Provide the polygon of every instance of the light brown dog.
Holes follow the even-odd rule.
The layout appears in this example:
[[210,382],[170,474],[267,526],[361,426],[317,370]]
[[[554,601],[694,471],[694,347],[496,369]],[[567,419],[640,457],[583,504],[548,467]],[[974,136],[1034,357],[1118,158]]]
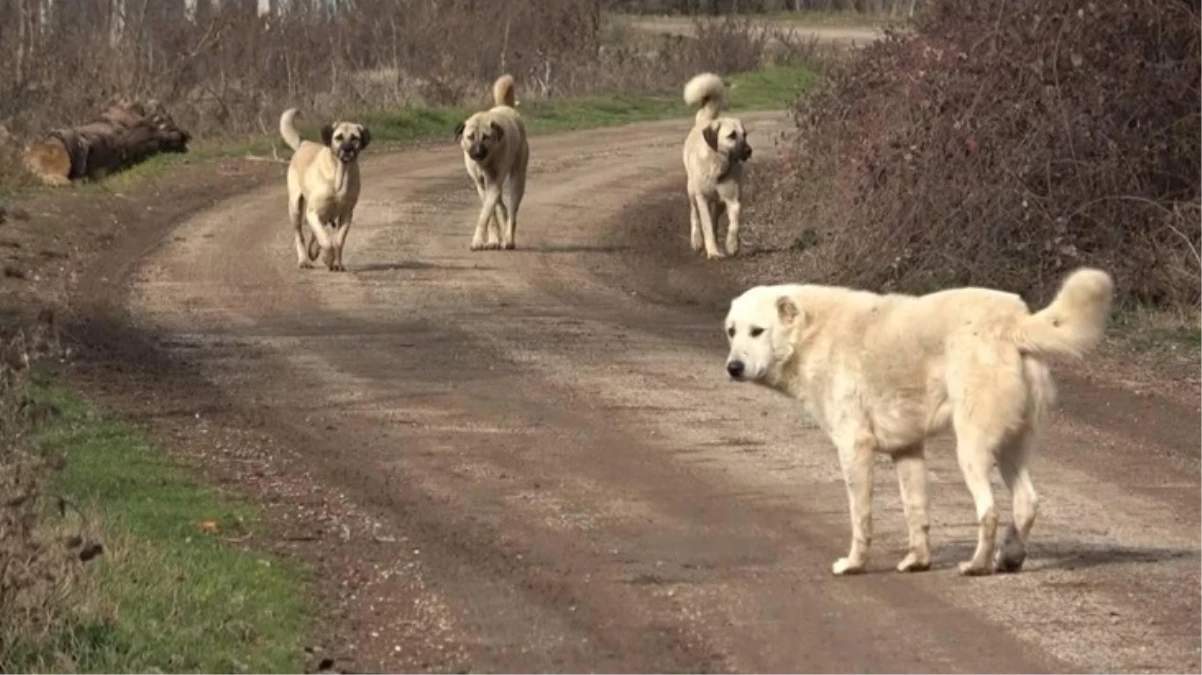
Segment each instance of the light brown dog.
[[691,244],[694,251],[705,250],[708,259],[719,259],[725,256],[717,247],[715,229],[722,214],[727,214],[726,254],[733,255],[738,253],[741,207],[740,198],[743,175],[743,165],[752,155],[745,127],[738,118],[721,115],[726,106],[726,88],[720,77],[712,73],[703,73],[692,78],[685,86],[684,99],[687,104],[699,107],[693,127],[686,138],[683,149],[683,158],[687,179],[687,190],[690,206]]
[[[290,109],[281,114],[280,132],[283,139],[294,151],[287,174],[289,215],[294,231],[298,267],[307,269],[319,254],[330,271],[344,271],[342,254],[360,192],[359,153],[370,144],[370,132],[365,126],[347,121],[324,125],[321,130],[322,144],[302,140],[294,125],[297,109]],[[313,236],[306,248],[302,219],[308,223]],[[324,231],[327,224],[334,229],[332,236]]]
[[489,110],[476,113],[455,128],[455,137],[463,150],[465,166],[482,202],[470,248],[474,250],[489,249],[514,249],[517,217],[525,189],[529,152],[526,130],[521,117],[515,109],[514,78],[503,74],[493,85],[494,107]]
[[[872,534],[871,512],[874,454],[890,456],[896,466],[909,533],[909,551],[896,570],[917,572],[931,566],[924,441],[949,426],[955,431],[957,459],[975,504],[978,539],[972,558],[959,564],[961,574],[977,575],[1021,569],[1038,502],[1027,468],[1047,409],[1055,400],[1055,387],[1046,362],[1053,358],[1081,358],[1100,341],[1112,302],[1113,282],[1105,272],[1082,268],[1068,275],[1052,304],[1033,314],[1018,295],[982,288],[960,288],[921,296],[885,295],[830,286],[804,285],[757,286],[733,300],[725,322],[731,349],[725,366],[732,379],[759,384],[801,400],[836,447],[847,487],[852,525],[851,551],[831,566],[837,576],[864,571]],[[993,556],[999,519],[989,478],[995,464],[1013,498],[1013,519],[1000,550]]]

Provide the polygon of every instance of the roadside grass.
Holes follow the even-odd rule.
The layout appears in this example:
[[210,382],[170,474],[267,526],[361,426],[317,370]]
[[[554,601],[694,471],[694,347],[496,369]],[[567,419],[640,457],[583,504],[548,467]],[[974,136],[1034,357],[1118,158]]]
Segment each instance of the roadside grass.
[[1197,311],[1170,310],[1139,305],[1123,305],[1116,308],[1112,315],[1111,333],[1121,344],[1151,360],[1170,363],[1182,360],[1196,361],[1202,353],[1202,318]]
[[[519,91],[519,109],[532,134],[562,132],[692,116],[693,111],[682,102],[679,90],[658,93],[601,95],[556,99],[522,99]],[[256,137],[195,142],[188,153],[159,155],[115,175],[80,187],[105,191],[122,191],[180,165],[230,157],[287,157],[291,152],[276,135],[260,135]],[[453,144],[453,127],[480,108],[459,107],[449,108],[406,107],[397,109],[362,110],[346,114],[346,118],[361,121],[371,129],[373,143],[396,144],[441,139]],[[784,109],[819,80],[817,70],[804,66],[774,66],[762,70],[732,75],[728,79],[733,86],[731,97],[733,111]],[[304,119],[303,111],[298,123],[303,138],[318,138],[319,120]]]
[[82,672],[300,672],[305,635],[312,613],[303,570],[287,561],[241,549],[237,543],[257,526],[257,513],[250,505],[200,485],[190,472],[123,423],[102,414],[74,396],[55,387],[40,373],[31,397],[58,410],[59,414],[38,431],[35,439],[40,450],[65,456],[65,467],[52,479],[52,489],[75,502],[104,546],[104,553],[90,563],[84,581],[55,608],[62,616],[47,634],[14,651],[0,668],[3,672],[71,669]]

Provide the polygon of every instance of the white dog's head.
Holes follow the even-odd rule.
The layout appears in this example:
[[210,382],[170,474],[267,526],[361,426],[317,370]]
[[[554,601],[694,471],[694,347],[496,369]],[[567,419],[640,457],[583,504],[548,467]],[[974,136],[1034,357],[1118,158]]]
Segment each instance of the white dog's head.
[[475,162],[485,162],[504,141],[504,129],[485,112],[474,114],[455,128],[455,139],[459,142],[464,153]]
[[756,286],[733,300],[725,322],[725,328],[730,345],[730,349],[725,368],[732,379],[771,385],[779,379],[782,367],[794,354],[797,334],[804,322],[804,312],[797,301],[795,285]]
[[321,130],[322,143],[333,151],[340,161],[344,163],[350,163],[356,160],[359,153],[369,145],[371,138],[369,129],[363,125],[351,122],[338,122],[324,125]]
[[703,138],[712,150],[727,156],[737,162],[745,162],[751,158],[752,150],[747,138],[748,134],[741,120],[735,118],[723,117],[710,121],[702,130]]

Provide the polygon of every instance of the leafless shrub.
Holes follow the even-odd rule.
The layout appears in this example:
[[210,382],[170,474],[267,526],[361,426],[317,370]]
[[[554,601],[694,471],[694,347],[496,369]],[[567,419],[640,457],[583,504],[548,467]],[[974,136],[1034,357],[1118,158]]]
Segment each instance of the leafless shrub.
[[57,626],[68,619],[67,604],[80,581],[81,563],[100,549],[89,536],[84,515],[74,511],[70,502],[47,491],[48,474],[61,466],[61,458],[40,453],[32,444],[31,435],[58,411],[31,395],[30,366],[41,358],[57,356],[60,346],[52,314],[44,312],[37,324],[0,342],[0,608],[0,671],[19,667],[14,662],[27,663],[32,653],[49,652],[46,642],[52,640]]
[[923,291],[958,284],[989,285],[1046,299],[1067,268],[1090,263],[1114,272],[1123,299],[1159,305],[1197,307],[1199,300],[1199,120],[1199,17],[1196,4],[1147,0],[1084,4],[1070,0],[938,0],[909,35],[894,34],[833,70],[827,87],[795,108],[798,136],[787,158],[779,213],[808,213],[807,221],[793,227],[816,231],[818,248],[809,247],[807,262],[825,280],[877,289]]
[[280,110],[294,105],[326,118],[362,109],[422,105],[478,104],[486,99],[489,82],[504,71],[519,78],[521,96],[531,98],[677,87],[683,77],[703,67],[728,72],[759,67],[771,38],[767,31],[740,20],[710,20],[701,25],[705,40],[646,40],[602,16],[603,0],[365,0],[336,4],[314,1],[275,2],[272,12],[260,14],[250,1],[173,0],[0,0],[0,122],[24,140],[51,127],[71,125],[115,96],[160,100],[197,138],[271,131]]

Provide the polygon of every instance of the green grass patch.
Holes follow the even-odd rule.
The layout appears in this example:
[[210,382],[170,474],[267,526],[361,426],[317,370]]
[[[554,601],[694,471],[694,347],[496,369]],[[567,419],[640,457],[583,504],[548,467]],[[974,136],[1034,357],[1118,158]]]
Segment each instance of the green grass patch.
[[[524,99],[519,95],[519,109],[531,133],[562,132],[692,116],[693,110],[684,105],[679,88],[668,92],[601,95],[555,99]],[[188,153],[159,155],[107,179],[90,184],[90,188],[107,191],[122,191],[144,179],[158,175],[176,166],[219,158],[250,155],[271,156],[274,148],[283,158],[291,154],[277,135],[195,142]],[[401,143],[444,138],[451,144],[454,127],[477,109],[467,107],[445,108],[406,107],[397,109],[365,110],[345,115],[370,127],[374,143]],[[785,108],[818,81],[818,72],[803,66],[777,66],[758,71],[736,74],[728,78],[734,88],[731,94],[732,110],[742,112]],[[319,120],[307,119],[302,114],[297,123],[304,139],[318,139]]]
[[[312,612],[304,574],[297,566],[273,557],[242,550],[234,542],[258,524],[255,508],[199,484],[189,472],[129,427],[100,413],[74,397],[39,383],[34,398],[57,407],[62,413],[36,434],[41,448],[65,455],[66,467],[55,477],[53,489],[77,502],[83,512],[95,515],[105,553],[88,564],[86,585],[64,610],[68,617],[51,637],[15,656],[17,662],[0,664],[0,672],[60,669],[63,655],[81,672],[299,672],[305,632]],[[217,533],[206,531],[205,522],[217,523]]]

